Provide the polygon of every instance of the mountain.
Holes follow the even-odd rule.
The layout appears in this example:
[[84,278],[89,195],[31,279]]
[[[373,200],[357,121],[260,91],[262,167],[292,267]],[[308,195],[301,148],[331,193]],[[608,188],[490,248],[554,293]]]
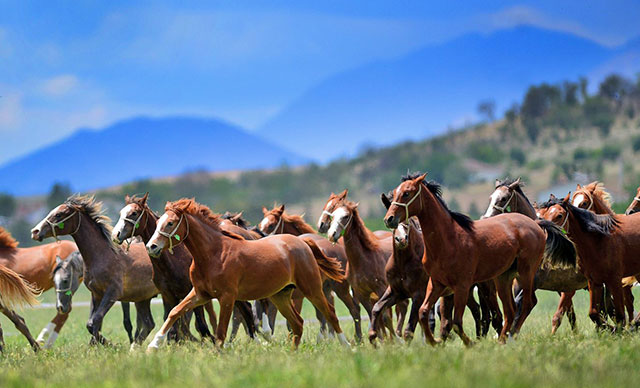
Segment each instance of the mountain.
[[372,63],[331,77],[310,90],[258,130],[261,135],[287,148],[299,150],[307,156],[324,161],[346,154],[351,154],[364,144],[386,145],[405,139],[419,139],[441,133],[451,124],[460,125],[474,117],[477,104],[484,99],[493,98],[501,112],[519,98],[529,85],[545,81],[552,83],[565,79],[575,79],[579,76],[587,76],[599,66],[617,57],[624,57],[622,50],[604,47],[594,42],[570,34],[522,26],[513,29],[503,30],[488,35],[470,34],[443,44],[425,47],[396,60]]
[[275,167],[283,164],[294,165],[305,163],[307,159],[273,144],[234,125],[218,120],[183,117],[137,118],[120,122],[99,131],[83,129],[77,131],[65,139],[6,164],[0,168],[0,190],[17,195],[32,195],[46,193],[54,182],[66,182],[71,184],[73,190],[82,191],[119,184],[136,179],[166,176],[183,173],[190,170],[203,169],[211,171],[238,170]]

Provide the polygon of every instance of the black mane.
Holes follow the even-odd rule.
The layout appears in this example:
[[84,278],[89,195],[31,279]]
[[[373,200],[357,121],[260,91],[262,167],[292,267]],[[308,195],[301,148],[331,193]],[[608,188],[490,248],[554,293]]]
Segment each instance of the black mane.
[[560,205],[566,211],[571,212],[578,222],[582,229],[589,233],[592,233],[604,236],[609,235],[613,230],[619,226],[619,222],[614,215],[597,215],[591,211],[576,207],[557,198],[550,198],[549,200],[540,205],[541,210],[556,205]]
[[[446,203],[442,197],[442,188],[440,184],[435,181],[422,181],[423,185],[433,194],[441,205],[449,214],[454,220],[459,225],[464,229],[468,231],[473,231],[474,227],[474,221],[468,216],[462,213],[456,212],[449,209]],[[419,171],[414,173],[409,173],[402,177],[402,182],[409,180],[413,180],[423,175]]]
[[[519,180],[518,179],[506,178],[503,180],[498,182],[498,183],[495,188],[500,187],[508,187],[512,184]],[[524,186],[524,182],[519,182],[515,187],[515,191],[522,195],[530,206],[533,207],[533,206],[526,195],[522,190],[522,186]]]
[[[238,219],[237,217],[237,226],[241,227],[248,230],[251,226],[249,222],[245,219],[243,217],[239,217]],[[241,213],[235,213],[227,211],[220,217],[223,219],[231,219],[235,217]]]

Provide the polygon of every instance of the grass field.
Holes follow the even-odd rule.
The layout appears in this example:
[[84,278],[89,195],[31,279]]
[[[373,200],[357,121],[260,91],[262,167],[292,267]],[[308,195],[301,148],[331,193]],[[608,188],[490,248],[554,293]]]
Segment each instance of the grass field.
[[[5,317],[0,318],[5,333],[6,349],[0,361],[0,387],[61,386],[183,386],[278,386],[360,386],[364,387],[379,386],[547,386],[560,385],[568,387],[599,386],[619,387],[636,383],[640,375],[637,371],[640,364],[640,336],[633,333],[613,335],[596,333],[586,314],[587,292],[579,292],[576,298],[579,329],[577,333],[571,332],[566,321],[556,336],[549,336],[550,320],[558,299],[554,293],[538,291],[540,301],[516,342],[501,347],[494,339],[479,340],[472,349],[465,349],[457,338],[443,346],[432,348],[423,344],[420,336],[409,346],[398,344],[386,344],[376,349],[367,344],[358,345],[349,350],[344,349],[336,342],[316,343],[317,324],[307,324],[301,347],[296,351],[290,350],[284,325],[277,326],[275,342],[261,345],[253,343],[242,333],[232,345],[219,352],[209,343],[170,346],[150,356],[141,351],[130,353],[126,336],[121,324],[121,311],[118,305],[106,316],[103,332],[114,344],[113,348],[89,347],[85,324],[89,308],[76,307],[53,349],[33,355],[25,340]],[[21,311],[35,337],[54,314],[52,308]],[[353,338],[353,326],[349,319],[341,322],[348,338]],[[154,305],[154,317],[159,328],[162,313],[159,305]],[[89,300],[85,289],[77,294],[77,300]],[[342,305],[338,305],[338,315],[348,316]],[[472,325],[467,314],[466,329],[472,333]],[[52,301],[54,296],[49,293],[43,296],[43,301]],[[304,315],[309,318],[314,315],[306,305]]]

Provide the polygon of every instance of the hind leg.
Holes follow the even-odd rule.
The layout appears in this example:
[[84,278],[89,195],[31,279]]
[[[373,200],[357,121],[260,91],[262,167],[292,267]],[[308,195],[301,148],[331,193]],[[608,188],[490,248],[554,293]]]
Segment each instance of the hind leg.
[[380,322],[381,315],[389,308],[390,308],[395,304],[403,298],[399,293],[394,292],[391,287],[387,287],[386,291],[380,299],[376,303],[373,307],[372,312],[372,318],[369,333],[369,341],[373,344],[378,336],[378,331],[381,325]]
[[8,317],[15,326],[25,337],[35,352],[40,351],[40,346],[32,336],[28,328],[25,323],[24,319],[13,311],[8,309],[0,304],[0,310],[4,315]]
[[397,319],[396,334],[398,337],[402,337],[403,329],[406,316],[408,309],[409,304],[409,300],[408,299],[401,301],[396,304],[395,310]]
[[614,310],[614,316],[616,327],[616,331],[619,332],[622,330],[625,325],[625,313],[622,287],[620,281],[612,280],[614,281],[607,282],[606,285],[610,292],[613,300]]
[[502,274],[495,280],[497,292],[502,302],[504,311],[504,318],[505,316],[504,324],[500,333],[499,340],[502,343],[506,343],[507,335],[509,332],[515,316],[515,308],[513,299],[511,286],[512,282],[511,276],[508,274]]
[[128,335],[130,345],[134,342],[133,330],[133,326],[131,321],[130,310],[130,306],[129,302],[121,302],[121,306],[123,314],[123,325]]
[[598,329],[602,329],[606,326],[602,319],[600,312],[602,308],[603,291],[603,284],[598,284],[590,281],[588,282],[590,297],[590,301],[589,316],[591,320],[595,323]]
[[466,304],[472,315],[475,323],[476,333],[476,337],[479,338],[482,336],[482,325],[480,307],[478,303],[475,299],[473,293],[473,287],[469,292],[468,300],[467,300]]
[[251,339],[256,339],[256,333],[255,318],[250,303],[246,301],[236,301],[234,305],[234,311],[238,311],[244,323],[247,334]]
[[632,291],[632,287],[630,286],[624,286],[623,289],[625,307],[629,318],[629,322],[633,321],[634,315],[634,297]]
[[135,303],[136,310],[136,314],[138,318],[138,321],[141,326],[141,328],[135,340],[135,344],[141,345],[155,326],[150,307],[151,299],[150,299]]
[[[571,319],[570,315],[573,308],[572,302],[572,298],[575,294],[575,291],[569,291],[560,293],[560,298],[558,306],[556,311],[552,319],[552,328],[551,333],[552,335],[556,333],[562,322],[563,315],[568,315],[571,324]],[[571,326],[575,332],[575,320]]]
[[304,279],[300,279],[296,284],[301,293],[312,303],[312,305],[322,313],[330,325],[338,336],[339,341],[344,345],[348,345],[348,343],[341,328],[333,306],[328,303],[323,292],[321,280],[319,277],[315,279],[309,276]]
[[295,309],[291,299],[293,288],[286,288],[270,297],[271,302],[275,305],[278,310],[285,318],[291,327],[292,343],[293,347],[297,350],[301,339],[303,331],[303,320],[297,310]]
[[425,292],[419,292],[413,295],[409,317],[407,325],[405,329],[403,337],[405,341],[409,343],[413,338],[414,334],[418,321],[419,310],[424,300]]
[[195,321],[195,325],[196,329],[200,335],[202,340],[209,338],[213,339],[213,336],[209,330],[205,317],[205,314],[203,306],[199,306],[194,309]]
[[453,323],[452,319],[453,317],[454,301],[454,296],[455,295],[451,294],[446,296],[441,297],[440,301],[439,312],[441,325],[440,330],[440,337],[443,341],[447,340],[451,331],[453,327]]
[[453,329],[456,332],[463,342],[465,346],[471,346],[472,342],[470,338],[465,334],[463,327],[463,318],[469,296],[470,286],[463,286],[455,289],[454,292],[454,306]]

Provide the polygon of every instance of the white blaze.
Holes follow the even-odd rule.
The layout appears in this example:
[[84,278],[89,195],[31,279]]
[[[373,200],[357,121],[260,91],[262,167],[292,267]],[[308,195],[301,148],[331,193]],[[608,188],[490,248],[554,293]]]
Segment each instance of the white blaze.
[[329,236],[333,235],[337,233],[341,233],[343,228],[344,224],[343,220],[349,215],[349,211],[344,207],[339,207],[341,208],[336,209],[333,214],[334,216],[329,229],[328,234]]
[[584,199],[584,195],[582,194],[577,194],[573,201],[573,206],[579,207],[578,206]]
[[486,212],[483,217],[488,218],[492,216],[494,207],[496,203],[500,196],[500,194],[499,190],[495,190],[490,197],[490,202]]

